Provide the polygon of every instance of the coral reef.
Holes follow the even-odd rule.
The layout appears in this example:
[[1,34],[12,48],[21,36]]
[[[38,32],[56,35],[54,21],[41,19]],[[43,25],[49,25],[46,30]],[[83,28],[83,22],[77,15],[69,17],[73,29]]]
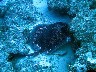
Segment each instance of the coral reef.
[[48,0],[47,4],[48,2],[48,5],[49,11],[50,9],[54,11],[65,15],[68,14],[72,16],[76,16],[74,15],[77,14],[80,10],[85,9],[86,9],[86,7],[90,6],[92,4],[92,0],[91,1],[89,0],[84,0],[86,1],[80,0],[57,0],[59,1],[55,0]]
[[55,10],[60,12],[61,13],[65,13],[69,11],[70,6],[69,5],[69,1],[67,0],[57,0],[59,1],[53,0],[47,0],[47,2],[49,10]]
[[[77,66],[79,64],[79,67],[83,65],[85,65],[88,71],[88,69],[91,69],[96,70],[96,42],[95,38],[96,32],[96,9],[90,9],[92,10],[88,9],[82,9],[82,11],[78,12],[75,18],[73,18],[72,22],[70,24],[70,30],[74,31],[75,32],[74,36],[79,40],[81,41],[81,47],[77,50],[76,54],[78,57],[74,65],[73,66],[75,66],[75,68],[78,70],[78,66]],[[76,66],[75,65],[76,63],[77,65]],[[85,72],[87,71],[82,71]]]
[[[85,72],[89,69],[91,69],[96,70],[96,62],[95,64],[96,56],[96,30],[95,32],[96,28],[96,8],[95,4],[96,6],[96,1],[94,0],[84,0],[86,1],[80,0],[57,0],[59,1],[53,0],[48,0],[48,5],[50,10],[51,9],[57,11],[65,12],[72,15],[72,14],[76,14],[76,16],[74,17],[69,25],[70,25],[70,30],[74,32],[74,35],[77,39],[78,40],[81,42],[80,48],[76,50],[76,54],[77,58],[74,64],[74,65],[71,66],[70,64],[70,66],[71,70],[69,71],[75,72],[73,71],[77,72],[81,71]],[[89,54],[89,55],[91,54],[90,58],[88,55],[85,54]]]
[[90,9],[96,9],[96,0],[93,0],[92,4],[90,5]]
[[[61,29],[62,26],[57,26],[55,31],[55,27],[53,26],[54,31],[53,33],[50,29],[51,27],[47,30],[42,30],[45,27],[41,27],[41,30],[43,31],[37,30],[36,30],[35,34],[31,31],[35,31],[32,29],[40,24],[44,24],[45,20],[42,16],[42,14],[38,12],[36,8],[33,4],[33,0],[21,0],[23,1],[17,0],[0,0],[0,72],[27,72],[25,71],[32,72],[38,71],[45,72],[53,72],[55,71],[60,72],[61,69],[64,68],[63,64],[65,60],[63,59],[65,54],[68,53],[61,48],[64,48],[64,46],[60,46],[58,47],[62,49],[56,52],[59,52],[57,53],[53,53],[53,55],[46,55],[40,54],[40,55],[36,57],[26,56],[26,54],[30,54],[30,50],[32,54],[32,47],[27,44],[31,42],[29,41],[27,41],[30,34],[36,38],[35,43],[41,46],[42,48],[45,47],[43,50],[45,51],[46,47],[50,47],[54,45],[53,44],[50,45],[48,40],[51,40],[47,38],[49,37],[53,38],[53,40],[54,44],[57,44],[63,40],[61,39],[68,39],[65,37],[68,36],[69,36],[69,33],[73,35],[71,36],[76,38],[76,40],[73,39],[70,41],[74,40],[72,45],[74,45],[73,47],[80,45],[79,48],[74,48],[76,52],[75,54],[76,58],[75,63],[73,59],[72,65],[71,63],[69,66],[69,72],[85,72],[96,71],[96,0],[57,0],[59,1],[53,0],[47,0],[47,2],[49,10],[53,10],[55,14],[56,12],[58,13],[66,15],[67,14],[73,16],[75,16],[74,17],[69,25],[70,27],[70,32],[68,32],[67,29],[66,25],[65,27],[64,25],[63,32],[63,33],[59,30],[57,28]],[[45,37],[42,38],[41,35],[45,36],[39,32],[41,32],[46,33]],[[77,45],[77,42],[75,45],[75,41],[78,41],[81,43]],[[50,34],[50,36],[47,36],[49,30]],[[61,37],[64,32],[64,37],[61,38]],[[55,38],[60,40],[55,41],[54,42]],[[64,69],[61,71],[64,72]],[[55,36],[52,34],[56,34]],[[44,41],[42,44],[42,40]],[[49,27],[50,25],[50,24],[48,25]],[[46,25],[45,29],[47,27]],[[45,46],[44,44],[45,42]],[[59,65],[60,63],[60,67]]]
[[41,19],[40,16],[41,14],[37,12],[35,7],[32,5],[32,1],[30,0],[25,1],[27,0],[20,1],[18,0],[14,1],[16,0],[4,0],[6,1],[2,1],[0,4],[0,51],[4,51],[2,52],[0,52],[0,61],[1,59],[0,66],[0,72],[7,72],[5,71],[9,72],[12,71],[10,72],[14,72],[15,69],[13,69],[14,67],[14,62],[12,63],[13,62],[8,62],[7,60],[10,53],[14,53],[14,54],[18,53],[25,54],[29,52],[29,48],[26,45],[26,43],[22,32],[27,28],[29,28],[30,24],[31,26],[33,25]]

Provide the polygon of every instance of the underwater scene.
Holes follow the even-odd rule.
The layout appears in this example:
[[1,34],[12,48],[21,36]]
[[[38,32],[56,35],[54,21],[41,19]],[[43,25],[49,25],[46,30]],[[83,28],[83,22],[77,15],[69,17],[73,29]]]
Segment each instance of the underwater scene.
[[0,72],[96,72],[96,0],[0,0]]

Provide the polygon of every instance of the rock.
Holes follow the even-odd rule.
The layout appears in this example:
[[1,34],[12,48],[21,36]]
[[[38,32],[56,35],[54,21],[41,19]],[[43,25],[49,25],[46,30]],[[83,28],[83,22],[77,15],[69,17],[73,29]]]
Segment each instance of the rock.
[[4,16],[5,16],[8,9],[8,7],[6,6],[0,5],[0,18],[4,18]]
[[96,70],[93,70],[91,69],[86,72],[96,72]]
[[93,0],[92,4],[90,5],[90,9],[96,9],[96,0]]
[[[88,1],[76,0],[57,0],[59,1],[55,0],[47,0],[48,8],[50,10],[55,12],[56,13],[60,14],[61,16],[64,15],[68,15],[68,16],[73,18],[74,17],[75,17],[78,12],[84,9],[90,8],[89,7],[92,3],[93,0],[88,0],[90,1],[86,0]],[[96,7],[95,6],[95,2],[94,5],[95,9]]]
[[48,0],[47,2],[49,11],[50,10],[55,10],[53,11],[58,12],[62,14],[66,14],[69,10],[70,7],[69,4],[68,0],[57,0],[59,1],[55,0]]
[[[94,9],[89,10],[91,9],[85,9],[87,8],[84,9],[78,13],[76,17],[74,18],[73,19],[71,24],[70,25],[70,30],[73,31],[74,31],[74,35],[77,39],[81,41],[81,46],[76,52],[76,54],[78,57],[75,62],[76,63],[80,63],[81,65],[82,61],[84,65],[85,63],[86,67],[91,68],[94,70],[96,70],[96,52],[95,54],[96,50],[96,40],[95,33],[96,35],[95,31],[96,33],[96,27],[95,29],[96,25],[96,17],[95,19],[96,14],[96,10]],[[85,58],[85,57],[85,53],[87,57],[88,58]],[[83,58],[84,58],[86,59],[80,59]]]
[[9,28],[9,27],[5,25],[1,26],[0,27],[0,32],[5,32],[10,29]]

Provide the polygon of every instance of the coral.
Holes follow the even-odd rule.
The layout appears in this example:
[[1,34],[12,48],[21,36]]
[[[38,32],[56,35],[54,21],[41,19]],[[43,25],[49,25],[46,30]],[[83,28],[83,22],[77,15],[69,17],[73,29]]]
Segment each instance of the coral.
[[[40,20],[38,16],[40,16],[40,15],[36,10],[36,8],[32,5],[32,1],[24,1],[26,0],[21,1],[15,0],[17,1],[12,0],[12,1],[5,2],[7,3],[3,5],[4,4],[2,4],[0,8],[3,8],[2,5],[3,7],[4,5],[4,9],[1,9],[4,14],[3,19],[1,17],[1,21],[0,22],[2,23],[1,27],[3,28],[0,28],[0,31],[6,31],[5,34],[2,35],[2,40],[3,38],[7,40],[3,41],[4,44],[4,41],[7,46],[8,47],[4,49],[8,52],[13,52],[15,53],[20,51],[22,53],[23,51],[28,52],[26,48],[25,42],[24,39],[25,41],[23,34],[22,35],[23,29],[24,31],[26,27],[27,29],[31,24],[31,26],[37,22],[38,22],[38,18]],[[6,35],[6,36],[3,35],[7,34]],[[5,37],[7,38],[4,38]]]
[[92,4],[90,5],[90,9],[96,9],[96,0],[93,0]]
[[[47,4],[48,2],[48,5],[49,11],[50,9],[55,11],[56,12],[61,13],[62,15],[62,13],[66,15],[67,14],[72,15],[70,16],[75,16],[75,14],[77,14],[80,10],[85,9],[86,9],[92,4],[92,0],[91,1],[89,0],[84,0],[86,1],[80,0],[57,0],[59,1],[55,0],[48,0]],[[58,12],[58,11],[59,11],[60,12]]]
[[[21,56],[30,53],[29,52],[31,47],[27,45],[26,38],[28,39],[28,36],[29,36],[33,35],[34,37],[37,35],[36,41],[35,42],[39,44],[40,44],[41,47],[51,47],[48,40],[47,31],[50,30],[50,26],[49,29],[48,30],[38,31],[37,29],[34,35],[33,34],[32,31],[34,31],[33,28],[40,24],[46,24],[42,22],[44,22],[44,18],[42,18],[42,14],[40,12],[39,14],[37,10],[33,5],[33,0],[21,0],[23,1],[17,0],[2,0],[2,2],[0,4],[0,72],[13,72],[18,71],[22,72],[26,71],[31,72],[33,69],[33,72],[35,72],[36,68],[39,71],[47,71],[51,72],[51,68],[54,72],[55,67],[57,71],[58,71],[56,67],[60,67],[60,69],[63,68],[63,64],[64,60],[62,59],[60,60],[56,55],[60,55],[60,54],[56,53],[51,56],[55,56],[57,57],[53,57],[54,59],[55,60],[51,60],[52,57],[49,60],[49,61],[43,61],[46,60],[43,56],[36,58],[35,56],[35,58],[24,56],[24,58]],[[71,20],[73,21],[69,24],[70,26],[70,31],[75,33],[74,34],[69,32],[68,33],[72,34],[72,37],[78,38],[77,39],[77,40],[73,41],[73,43],[78,40],[79,41],[81,42],[80,47],[81,48],[77,49],[75,55],[77,58],[73,65],[69,65],[71,71],[82,71],[84,72],[92,70],[96,70],[96,4],[96,0],[57,0],[59,1],[53,0],[47,0],[49,9],[55,11],[55,12],[59,11],[59,13],[63,14],[61,13],[72,15],[77,15]],[[67,39],[65,35],[67,35],[67,27],[65,26],[62,30],[62,28],[58,26],[57,26],[55,31],[54,32],[50,31],[50,36],[48,37],[52,36],[53,38],[54,41],[56,36],[56,40],[58,38],[61,42],[63,38],[59,38],[61,36],[63,36],[59,34],[62,32],[60,32],[58,35],[59,30],[57,30],[57,28],[61,29],[61,31],[63,30],[64,36],[65,39],[63,40]],[[44,40],[41,36],[43,35],[40,33],[36,33],[38,32],[42,32],[46,33]],[[58,66],[54,67],[55,63],[59,63],[57,64],[55,65],[59,65],[60,64],[62,67]],[[51,61],[55,61],[53,62],[53,69],[50,61]],[[66,52],[61,52],[61,56],[62,55],[63,55],[62,53],[66,54]],[[37,62],[35,61],[38,61],[34,59],[38,59],[39,58],[41,59]],[[57,44],[57,43],[58,40],[53,42]],[[11,57],[11,56],[16,57],[17,59]],[[44,43],[41,43],[43,39]],[[8,56],[9,58],[10,61],[8,61]],[[38,40],[41,38],[42,38],[42,40]],[[41,29],[44,28],[43,26]],[[55,27],[51,27],[54,28],[55,30]],[[54,34],[56,34],[55,37]],[[27,37],[26,34],[28,35]],[[68,40],[70,39],[69,37]],[[17,57],[19,57],[20,55],[20,58]],[[49,26],[51,25],[47,25]],[[77,45],[76,43],[75,45]],[[42,58],[43,60],[41,60]],[[39,41],[41,42],[38,42]],[[12,60],[13,59],[15,60]],[[37,63],[34,63],[35,62]]]
[[[26,46],[26,43],[22,32],[23,32],[23,30],[25,30],[25,28],[29,28],[29,26],[31,26],[34,25],[35,23],[38,22],[39,20],[41,20],[41,17],[39,17],[41,14],[37,12],[36,8],[32,5],[32,1],[31,0],[28,0],[26,1],[27,0],[19,1],[19,0],[17,0],[15,1],[15,0],[6,0],[5,2],[2,1],[2,4],[0,3],[0,49],[2,50],[0,51],[0,55],[4,55],[3,52],[6,53],[7,55],[4,56],[1,56],[1,58],[0,59],[5,59],[5,60],[0,60],[4,62],[0,62],[0,65],[2,65],[2,66],[0,66],[0,72],[6,72],[6,68],[8,72],[10,72],[10,71],[13,72],[12,68],[13,69],[14,66],[12,64],[14,64],[14,62],[13,61],[8,62],[8,57],[10,55],[10,53],[21,53],[21,54],[27,54],[29,52],[29,48]],[[10,67],[10,68],[7,68],[7,67]],[[3,51],[2,53],[1,51]],[[4,58],[4,57],[6,57]],[[42,19],[43,20],[43,19]],[[15,69],[14,69],[15,70]],[[2,71],[3,70],[3,71]]]
[[[85,64],[87,69],[91,69],[90,68],[94,70],[96,69],[95,65],[96,65],[95,61],[96,59],[95,60],[96,56],[95,54],[96,50],[96,42],[95,38],[96,32],[96,9],[91,9],[91,11],[88,7],[87,9],[83,9],[77,13],[75,18],[73,18],[72,22],[70,24],[70,30],[76,33],[73,35],[79,40],[81,41],[81,46],[76,52],[76,54],[78,57],[75,64],[78,63],[80,63],[82,66],[83,59],[84,60],[86,61],[83,63],[84,64]],[[86,53],[89,55],[91,56],[86,56]],[[80,59],[83,57],[83,58],[81,61]]]
[[51,11],[52,9],[58,11],[59,8],[59,12],[64,13],[66,13],[69,9],[70,5],[69,7],[69,3],[68,0],[57,0],[59,1],[53,0],[48,0],[47,5],[48,3],[48,7]]
[[[71,29],[70,27],[71,30],[76,32],[75,36],[76,35],[78,39],[78,40],[87,41],[88,42],[93,41],[93,37],[95,34],[95,26],[96,28],[95,22],[96,24],[95,18],[96,12],[95,14],[96,10],[85,10],[87,11],[79,12],[76,17],[72,20],[71,25]],[[94,38],[95,38],[95,37],[94,36]]]

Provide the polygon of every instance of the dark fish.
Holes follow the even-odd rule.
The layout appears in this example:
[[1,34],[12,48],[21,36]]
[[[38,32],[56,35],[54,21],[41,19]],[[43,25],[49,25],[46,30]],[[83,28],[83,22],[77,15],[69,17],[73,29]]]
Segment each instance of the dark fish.
[[[47,25],[45,24],[35,26],[32,32],[30,33],[28,39],[29,37],[28,41],[29,39],[28,43],[29,41],[29,45],[31,45],[31,46],[34,50],[38,52],[38,51],[41,52],[41,53],[46,51],[49,52],[55,49],[56,47],[57,46],[62,43],[62,42],[66,44],[67,43],[71,41],[70,35],[69,32],[69,28],[68,24],[62,22],[58,22],[56,23]],[[68,39],[69,37],[69,41]]]
[[28,56],[35,56],[39,54],[40,53],[46,52],[50,53],[54,51],[55,50],[57,50],[57,46],[61,45],[62,44],[66,44],[71,42],[72,41],[69,33],[69,28],[68,24],[62,22],[58,22],[56,23],[47,25],[45,24],[35,26],[31,32],[32,33],[26,33],[28,34],[27,37],[27,42],[35,52],[31,54],[22,55],[18,54],[14,54],[9,57],[10,59],[14,59],[15,56],[21,56],[19,57]]

